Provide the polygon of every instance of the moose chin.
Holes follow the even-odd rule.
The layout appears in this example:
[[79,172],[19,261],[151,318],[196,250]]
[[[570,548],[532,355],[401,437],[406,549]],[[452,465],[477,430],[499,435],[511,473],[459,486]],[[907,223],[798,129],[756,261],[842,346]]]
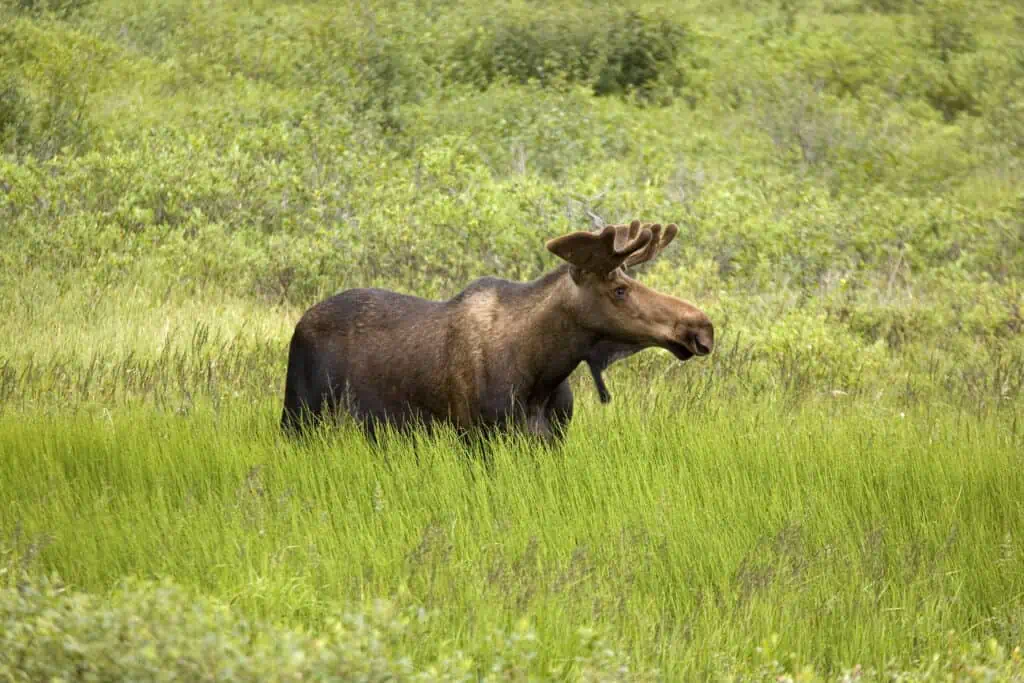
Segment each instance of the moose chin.
[[371,438],[382,423],[400,429],[444,423],[463,433],[501,429],[522,431],[552,443],[562,441],[573,414],[573,396],[568,377],[581,362],[588,365],[603,403],[611,399],[601,374],[611,363],[650,347],[666,348],[681,361],[711,353],[714,345],[713,325],[706,314],[689,302],[649,288],[627,274],[626,269],[650,261],[676,237],[678,226],[633,222],[628,225],[609,225],[598,232],[578,231],[547,241],[546,248],[566,263],[533,281],[519,283],[486,276],[447,301],[433,301],[381,289],[361,288],[347,290],[310,307],[296,324],[289,351],[281,429],[290,434],[299,433],[308,425],[346,411],[364,427]]

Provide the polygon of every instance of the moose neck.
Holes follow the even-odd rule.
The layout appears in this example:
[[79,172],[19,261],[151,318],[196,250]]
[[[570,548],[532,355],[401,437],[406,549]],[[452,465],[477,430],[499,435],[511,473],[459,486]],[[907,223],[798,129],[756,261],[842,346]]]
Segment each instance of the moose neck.
[[567,266],[562,266],[527,284],[523,298],[512,304],[512,315],[519,333],[518,342],[510,351],[517,357],[520,369],[530,378],[534,389],[543,392],[551,391],[569,376],[579,363],[585,359],[597,339],[594,333],[580,326],[572,312],[574,286]]

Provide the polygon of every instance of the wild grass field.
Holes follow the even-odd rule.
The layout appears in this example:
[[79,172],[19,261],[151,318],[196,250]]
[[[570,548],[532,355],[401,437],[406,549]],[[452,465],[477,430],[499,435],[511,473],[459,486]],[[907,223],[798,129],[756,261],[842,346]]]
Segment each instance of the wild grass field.
[[[621,3],[435,0],[348,3],[79,0],[0,0],[0,678],[18,680],[1020,680],[1024,677],[1024,338],[1024,14],[1012,0],[748,0]],[[450,434],[387,437],[378,449],[345,426],[297,444],[278,432],[289,336],[303,309],[346,287],[379,286],[435,298],[450,297],[479,275],[529,280],[557,265],[543,242],[573,230],[634,219],[679,223],[681,236],[638,277],[700,306],[716,325],[715,353],[684,363],[653,349],[614,365],[606,374],[614,401],[602,406],[584,368],[573,376],[577,412],[563,447],[551,449],[512,437],[495,439],[485,460]]]

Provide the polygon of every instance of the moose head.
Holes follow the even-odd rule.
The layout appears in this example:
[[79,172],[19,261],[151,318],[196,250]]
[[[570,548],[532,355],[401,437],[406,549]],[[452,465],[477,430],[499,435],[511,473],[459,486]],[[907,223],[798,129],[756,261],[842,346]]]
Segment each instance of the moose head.
[[643,224],[635,219],[630,225],[609,225],[599,232],[579,231],[550,240],[545,244],[549,250],[570,264],[569,274],[576,287],[574,308],[581,324],[588,328],[600,331],[601,337],[585,357],[594,379],[602,402],[609,402],[611,397],[600,373],[614,362],[646,348],[655,346],[667,349],[681,360],[710,353],[714,345],[713,326],[705,314],[695,307],[675,297],[657,292],[629,276],[626,270],[652,260],[671,243],[678,233],[678,225]]

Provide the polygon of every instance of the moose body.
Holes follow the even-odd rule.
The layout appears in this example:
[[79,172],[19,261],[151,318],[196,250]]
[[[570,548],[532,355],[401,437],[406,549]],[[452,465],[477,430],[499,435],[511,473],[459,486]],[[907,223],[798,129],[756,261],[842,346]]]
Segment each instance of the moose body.
[[649,289],[624,273],[623,264],[649,260],[675,236],[674,224],[661,236],[661,225],[644,226],[635,220],[630,226],[609,226],[600,234],[579,232],[548,242],[548,248],[568,262],[532,282],[519,283],[488,277],[477,280],[448,301],[433,301],[380,289],[350,289],[310,307],[298,322],[290,344],[282,426],[287,431],[300,431],[307,418],[319,419],[344,408],[373,434],[377,424],[387,423],[400,428],[446,422],[461,431],[516,428],[550,441],[562,438],[573,414],[573,395],[567,378],[582,361],[589,364],[603,402],[609,397],[600,374],[614,360],[652,345],[667,348],[682,360],[711,351],[714,331],[706,315],[687,302]]

